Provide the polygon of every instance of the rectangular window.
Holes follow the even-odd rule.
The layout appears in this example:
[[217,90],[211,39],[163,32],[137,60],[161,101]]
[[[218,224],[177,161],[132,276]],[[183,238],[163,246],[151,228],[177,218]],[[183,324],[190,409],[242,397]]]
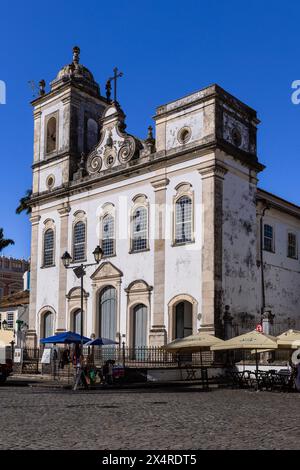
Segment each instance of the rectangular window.
[[147,213],[147,209],[143,207],[139,207],[134,211],[132,223],[133,224],[132,231],[132,252],[137,252],[146,250],[148,246],[148,228]]
[[175,208],[175,244],[181,244],[188,243],[192,241],[192,199],[186,196],[182,196],[176,203]]
[[296,259],[297,257],[297,238],[295,234],[293,233],[288,233],[288,257]]
[[13,329],[14,327],[14,313],[12,312],[8,312],[7,315],[7,328],[9,329]]
[[85,223],[81,222],[77,222],[74,228],[74,254],[73,258],[74,262],[81,261],[85,260],[85,254],[86,232],[86,228]]
[[114,217],[111,215],[107,215],[103,218],[102,237],[102,245],[103,255],[106,256],[113,256],[115,253],[115,238],[114,231],[115,233],[114,224]]
[[273,227],[267,224],[265,224],[264,227],[264,245],[263,243],[264,250],[271,252],[275,251],[274,250],[274,238]]

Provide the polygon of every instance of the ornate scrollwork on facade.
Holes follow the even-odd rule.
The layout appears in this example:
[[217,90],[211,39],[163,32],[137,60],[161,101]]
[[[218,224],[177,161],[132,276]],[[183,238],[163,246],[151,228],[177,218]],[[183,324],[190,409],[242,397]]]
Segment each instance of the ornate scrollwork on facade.
[[110,168],[114,165],[116,158],[116,151],[114,147],[106,146],[103,157],[104,163],[106,168]]
[[87,159],[87,172],[91,175],[99,173],[108,169],[116,168],[127,163],[136,156],[138,156],[143,147],[143,143],[131,135],[125,132],[125,116],[119,105],[113,104],[107,108],[101,120],[101,133],[100,140]]
[[125,163],[131,160],[135,153],[136,149],[136,144],[134,138],[130,136],[125,140],[118,153],[118,156],[120,163]]
[[89,174],[94,174],[100,172],[100,171],[102,167],[102,159],[96,152],[92,152],[89,156],[87,160],[87,170]]

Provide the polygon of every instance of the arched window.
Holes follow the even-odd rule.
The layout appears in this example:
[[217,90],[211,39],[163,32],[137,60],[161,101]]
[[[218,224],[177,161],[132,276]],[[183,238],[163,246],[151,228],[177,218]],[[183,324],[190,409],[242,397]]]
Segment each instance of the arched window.
[[85,248],[86,242],[86,226],[84,222],[80,221],[75,224],[74,229],[73,254],[73,258],[75,262],[85,260],[86,246]]
[[102,290],[100,295],[99,310],[100,319],[99,326],[99,336],[113,340],[117,339],[116,338],[117,310],[116,312],[117,304],[117,299],[116,290],[113,286],[108,286]]
[[115,240],[114,219],[113,215],[109,214],[108,214],[103,217],[102,224],[102,245],[103,255],[106,256],[111,256],[115,254]]
[[93,119],[89,118],[87,122],[87,127],[86,146],[86,152],[88,153],[96,144],[98,140],[98,126],[97,122]]
[[175,208],[175,244],[182,244],[187,243],[192,241],[192,201],[190,197],[186,196],[182,196],[176,201]]
[[137,304],[133,309],[133,317],[132,321],[133,333],[132,337],[133,341],[133,348],[143,347],[147,346],[147,307],[142,304]]
[[78,334],[81,334],[81,310],[79,309],[80,310],[76,310],[73,315],[73,329],[72,331]]
[[141,206],[135,209],[133,213],[132,220],[132,251],[137,252],[145,250],[148,248],[148,229],[147,210],[145,207]]
[[44,245],[43,262],[43,266],[46,267],[53,266],[54,264],[54,230],[52,229],[47,229],[44,234]]
[[43,318],[43,330],[44,338],[46,338],[50,336],[53,336],[54,332],[54,316],[52,312],[46,312]]
[[57,137],[56,134],[57,122],[55,117],[52,117],[48,120],[47,125],[46,145],[46,153],[50,153],[56,150]]

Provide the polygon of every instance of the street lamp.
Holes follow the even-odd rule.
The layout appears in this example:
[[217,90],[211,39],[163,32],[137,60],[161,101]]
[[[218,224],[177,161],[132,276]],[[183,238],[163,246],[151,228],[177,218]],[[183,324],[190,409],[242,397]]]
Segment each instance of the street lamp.
[[91,266],[99,264],[102,258],[103,252],[99,245],[98,245],[93,252],[95,263],[85,264],[81,263],[80,265],[70,266],[73,261],[71,255],[66,251],[61,258],[63,264],[66,269],[72,269],[77,278],[79,278],[81,282],[81,321],[80,329],[81,341],[81,349],[80,353],[83,354],[83,279],[86,273],[85,268]]

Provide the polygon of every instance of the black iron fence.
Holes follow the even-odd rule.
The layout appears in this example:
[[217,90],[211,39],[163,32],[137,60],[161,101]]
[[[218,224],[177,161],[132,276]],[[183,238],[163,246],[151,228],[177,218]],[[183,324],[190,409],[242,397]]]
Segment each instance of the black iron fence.
[[[173,354],[166,351],[160,347],[141,347],[133,348],[125,346],[105,347],[84,348],[84,359],[90,362],[94,362],[96,366],[102,367],[106,361],[111,360],[122,367],[129,368],[174,368],[183,366],[187,363],[195,367],[199,367],[204,366],[208,367],[212,366],[217,367],[222,365],[215,354],[209,351],[185,354]],[[42,364],[41,361],[43,353],[43,349],[35,348],[28,348],[23,351],[23,362],[19,364],[15,364],[15,372],[34,373],[40,372],[53,374],[56,373],[64,374],[65,373],[69,374],[69,368],[76,364],[73,360],[73,349],[70,347],[70,359],[68,363],[64,363],[63,354],[64,347],[59,347],[57,356],[54,361],[53,355],[50,364]]]
[[196,366],[211,366],[214,362],[214,357],[213,353],[209,351],[200,353],[178,354],[169,353],[160,347],[141,347],[133,348],[124,346],[122,347],[106,347],[94,348],[94,351],[88,351],[86,347],[83,354],[93,356],[95,364],[103,365],[108,360],[113,360],[117,363],[121,364],[125,367],[134,367],[138,368],[143,367],[177,367],[182,363],[187,363],[187,362]]

